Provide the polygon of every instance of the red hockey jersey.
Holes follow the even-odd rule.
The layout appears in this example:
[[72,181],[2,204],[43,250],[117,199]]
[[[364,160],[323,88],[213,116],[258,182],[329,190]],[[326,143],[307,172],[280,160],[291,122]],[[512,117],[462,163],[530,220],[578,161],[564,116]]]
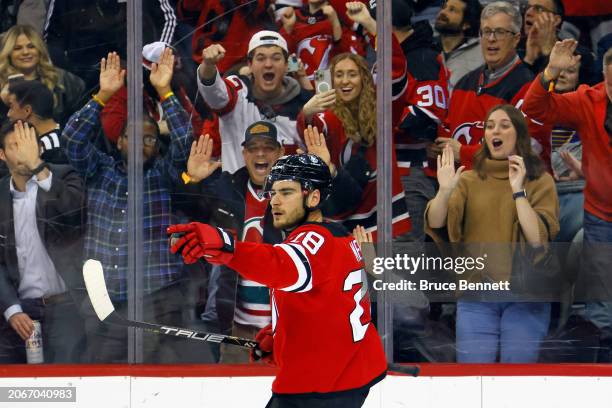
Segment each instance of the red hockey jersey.
[[[471,168],[473,156],[480,149],[484,133],[484,121],[489,110],[498,104],[511,104],[521,110],[524,96],[531,83],[533,76],[531,71],[518,59],[513,67],[501,77],[487,84],[484,84],[484,66],[465,75],[457,84],[453,91],[449,106],[446,123],[441,132],[441,137],[451,137],[461,142],[460,159],[462,165]],[[531,119],[527,118],[529,133],[532,138],[534,149],[540,155],[550,172],[550,140],[551,126]]]
[[290,54],[294,53],[302,60],[307,75],[310,80],[314,80],[314,71],[321,69],[327,69],[330,61],[334,56],[343,52],[352,52],[365,55],[364,42],[357,40],[357,36],[349,29],[343,28],[342,38],[334,42],[333,35],[332,23],[320,11],[314,14],[310,14],[307,8],[295,9],[296,19],[296,23],[291,33],[289,33],[282,27],[279,32],[287,41]]
[[272,321],[274,336],[274,357],[280,370],[271,388],[275,394],[327,393],[351,390],[373,385],[384,377],[387,366],[386,359],[380,338],[371,321],[370,304],[362,255],[358,244],[344,228],[335,224],[315,223],[306,223],[295,229],[282,244],[274,245],[236,242],[235,255],[227,265],[248,279],[260,282],[272,288]]
[[431,29],[428,25],[420,30],[425,33],[417,37],[417,32],[403,42],[402,46],[407,63],[408,86],[405,95],[406,106],[399,124],[394,131],[397,160],[401,175],[408,175],[411,167],[422,167],[428,175],[435,176],[436,161],[427,158],[426,147],[433,142],[438,131],[438,127],[445,120],[448,101],[448,93],[447,74],[440,53],[434,50],[431,45]]

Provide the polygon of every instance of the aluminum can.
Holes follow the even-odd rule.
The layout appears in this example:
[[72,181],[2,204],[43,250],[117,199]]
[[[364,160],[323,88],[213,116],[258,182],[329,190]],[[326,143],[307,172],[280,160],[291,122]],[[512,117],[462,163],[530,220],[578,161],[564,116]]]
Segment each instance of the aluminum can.
[[42,331],[40,321],[34,320],[33,322],[34,326],[34,330],[31,336],[25,341],[26,355],[28,364],[39,364],[44,363],[43,346]]

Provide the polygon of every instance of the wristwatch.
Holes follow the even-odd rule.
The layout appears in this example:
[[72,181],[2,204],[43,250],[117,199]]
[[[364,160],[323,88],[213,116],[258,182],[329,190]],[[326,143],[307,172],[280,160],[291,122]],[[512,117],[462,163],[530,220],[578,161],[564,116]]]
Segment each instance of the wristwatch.
[[32,174],[35,175],[36,175],[45,169],[49,169],[49,164],[43,161],[40,165],[33,169],[32,170]]
[[512,194],[513,201],[521,197],[527,198],[527,194],[524,188],[522,191],[518,191],[518,192]]

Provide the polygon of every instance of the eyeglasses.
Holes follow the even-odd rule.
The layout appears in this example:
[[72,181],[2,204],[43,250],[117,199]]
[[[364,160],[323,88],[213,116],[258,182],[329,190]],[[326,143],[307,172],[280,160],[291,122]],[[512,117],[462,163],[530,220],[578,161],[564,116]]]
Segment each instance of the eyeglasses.
[[157,137],[151,136],[146,136],[144,137],[143,138],[143,144],[146,146],[150,146],[148,147],[154,146],[156,145],[158,141]]
[[486,28],[479,31],[481,38],[490,39],[492,35],[494,40],[500,40],[505,39],[514,35],[516,35],[516,32],[515,32],[501,28],[491,29]]
[[539,14],[543,12],[546,12],[554,14],[559,14],[553,10],[537,4],[531,5],[527,4],[524,8],[523,14],[527,12],[528,10],[533,9],[536,14]]
[[[158,141],[158,138],[154,136],[144,136],[143,139],[143,145],[149,147],[157,145]],[[127,134],[124,133],[124,134],[120,136],[127,139]]]

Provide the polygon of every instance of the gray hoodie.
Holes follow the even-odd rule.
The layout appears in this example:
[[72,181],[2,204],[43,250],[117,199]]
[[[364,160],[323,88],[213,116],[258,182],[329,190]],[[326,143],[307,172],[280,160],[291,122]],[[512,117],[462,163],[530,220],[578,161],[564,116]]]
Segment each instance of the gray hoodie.
[[470,38],[460,46],[449,53],[442,53],[445,67],[450,74],[448,82],[449,94],[451,93],[455,86],[464,75],[483,65],[484,61],[480,45],[480,41],[479,38]]

